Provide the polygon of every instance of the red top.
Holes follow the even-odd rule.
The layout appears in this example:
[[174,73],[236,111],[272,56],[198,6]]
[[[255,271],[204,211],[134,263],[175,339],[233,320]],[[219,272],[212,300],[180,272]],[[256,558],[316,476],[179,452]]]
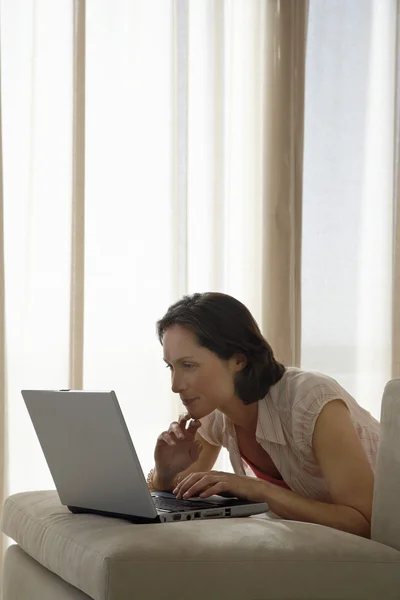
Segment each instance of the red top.
[[278,486],[288,489],[290,489],[288,485],[285,483],[283,479],[277,479],[268,475],[262,471],[260,470],[247,459],[242,455],[241,456],[242,458],[248,465],[252,470],[256,476],[257,478],[262,479],[271,483]]

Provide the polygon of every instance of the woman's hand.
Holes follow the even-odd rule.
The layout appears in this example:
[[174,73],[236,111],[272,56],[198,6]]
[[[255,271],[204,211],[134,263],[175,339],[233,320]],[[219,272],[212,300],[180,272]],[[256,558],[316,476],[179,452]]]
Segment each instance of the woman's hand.
[[202,449],[201,443],[195,439],[196,433],[201,425],[200,421],[191,420],[190,414],[181,415],[178,422],[172,422],[168,430],[161,433],[157,440],[154,456],[155,460],[155,466],[157,477],[161,482],[169,481],[179,473],[185,470],[198,460]]
[[216,471],[209,471],[190,474],[180,482],[172,492],[178,497],[186,499],[195,496],[206,498],[215,494],[223,496],[236,497],[256,502],[266,502],[267,490],[268,483],[259,479],[251,477]]

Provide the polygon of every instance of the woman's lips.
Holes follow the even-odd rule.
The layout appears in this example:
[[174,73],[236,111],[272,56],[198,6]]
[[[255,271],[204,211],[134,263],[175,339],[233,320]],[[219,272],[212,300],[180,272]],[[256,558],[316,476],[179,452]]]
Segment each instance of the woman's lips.
[[194,402],[199,398],[197,397],[193,398],[184,400],[182,400],[182,403],[186,406],[188,406]]

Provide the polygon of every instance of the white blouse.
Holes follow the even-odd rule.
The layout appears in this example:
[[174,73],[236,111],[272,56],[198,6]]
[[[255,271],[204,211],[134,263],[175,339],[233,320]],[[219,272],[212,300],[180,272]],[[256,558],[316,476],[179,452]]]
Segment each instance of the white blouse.
[[[292,490],[304,496],[327,502],[332,501],[320,467],[315,458],[312,449],[312,437],[316,421],[322,409],[329,401],[337,399],[344,401],[349,410],[353,424],[363,446],[369,462],[374,470],[379,442],[380,423],[365,410],[331,377],[318,373],[306,372],[294,367],[288,367],[280,381],[271,387],[267,395],[258,402],[258,418],[256,432],[256,439],[269,455],[286,483]],[[216,410],[200,420],[202,424],[198,432],[209,443],[227,448],[233,469],[236,474],[254,476],[253,472],[240,456],[234,424],[220,411]]]

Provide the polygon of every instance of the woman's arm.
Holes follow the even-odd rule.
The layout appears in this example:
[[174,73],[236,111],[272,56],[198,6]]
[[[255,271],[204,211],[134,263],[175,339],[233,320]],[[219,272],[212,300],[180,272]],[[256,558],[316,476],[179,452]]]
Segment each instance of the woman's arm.
[[352,424],[349,411],[341,400],[333,400],[323,408],[316,422],[312,444],[315,455],[320,465],[332,497],[333,503],[327,503],[303,497],[296,493],[256,478],[212,471],[208,472],[194,472],[182,480],[174,491],[180,497],[190,497],[199,495],[204,498],[214,494],[228,493],[257,502],[266,502],[274,513],[284,518],[320,524],[365,537],[370,537],[374,476],[361,443]]
[[351,421],[349,410],[341,400],[333,400],[323,408],[316,422],[313,438],[313,451],[322,471],[333,501],[331,504],[305,498],[291,491],[269,484],[266,494],[266,499],[272,511],[285,518],[317,523],[370,538],[374,475],[363,448]]
[[288,519],[320,524],[368,538],[370,537],[370,522],[356,509],[350,506],[335,504],[330,504],[303,497],[292,491],[264,482],[269,487],[265,491],[264,501],[267,502],[271,510],[279,516]]

